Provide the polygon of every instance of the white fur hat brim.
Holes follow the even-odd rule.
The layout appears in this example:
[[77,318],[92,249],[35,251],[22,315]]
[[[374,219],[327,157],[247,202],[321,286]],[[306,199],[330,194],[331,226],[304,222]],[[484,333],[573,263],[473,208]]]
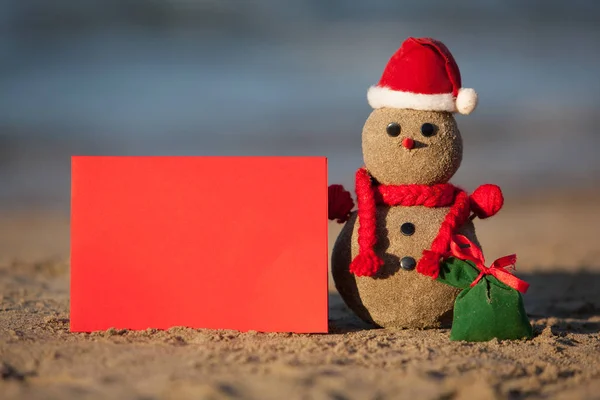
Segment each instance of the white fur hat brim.
[[392,108],[422,110],[438,111],[457,112],[464,114],[469,114],[476,108],[478,99],[477,94],[473,89],[467,88],[461,88],[456,99],[452,93],[432,94],[422,94],[409,92],[395,91],[387,87],[373,86],[368,89],[367,97],[369,105],[374,109],[383,108]]

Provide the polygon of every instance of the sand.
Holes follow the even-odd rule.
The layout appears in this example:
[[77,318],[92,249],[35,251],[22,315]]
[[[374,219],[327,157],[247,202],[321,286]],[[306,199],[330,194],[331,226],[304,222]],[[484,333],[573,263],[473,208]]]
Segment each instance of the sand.
[[[488,221],[477,221],[478,234],[489,261],[513,251],[519,255],[518,274],[533,285],[524,299],[537,336],[531,341],[473,343],[449,342],[449,330],[393,330],[371,329],[351,314],[330,285],[330,334],[307,335],[250,333],[174,328],[168,331],[149,330],[140,332],[114,330],[89,334],[69,333],[68,216],[49,212],[13,211],[0,214],[0,399],[55,399],[122,398],[145,399],[221,399],[383,399],[394,398],[441,399],[548,398],[571,399],[600,399],[600,196],[591,192],[577,195],[551,196],[542,194],[517,201],[512,200],[499,215]],[[332,223],[330,236],[333,240],[340,228]]]

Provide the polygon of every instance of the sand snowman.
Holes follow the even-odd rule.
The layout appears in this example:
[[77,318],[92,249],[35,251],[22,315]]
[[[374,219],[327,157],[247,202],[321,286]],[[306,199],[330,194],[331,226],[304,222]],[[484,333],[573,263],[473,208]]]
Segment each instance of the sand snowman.
[[451,236],[460,232],[479,246],[471,217],[486,218],[496,213],[502,205],[502,194],[496,185],[483,185],[470,196],[448,182],[460,166],[463,149],[462,139],[453,113],[469,114],[476,107],[477,96],[473,89],[462,88],[459,69],[451,53],[441,42],[427,38],[408,38],[388,62],[379,84],[368,89],[368,102],[374,110],[368,118],[362,132],[362,146],[364,166],[356,172],[357,211],[351,214],[333,248],[332,271],[337,289],[348,306],[363,319],[383,327],[406,328],[431,328],[445,326],[451,322],[453,306],[458,290],[436,281],[440,261],[448,250]]

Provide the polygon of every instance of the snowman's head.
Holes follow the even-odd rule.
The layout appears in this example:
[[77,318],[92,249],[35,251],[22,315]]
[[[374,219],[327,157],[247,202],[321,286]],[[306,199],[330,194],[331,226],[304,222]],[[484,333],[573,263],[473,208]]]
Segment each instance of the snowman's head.
[[443,111],[425,111],[391,108],[378,108],[371,113],[364,126],[362,136],[362,147],[365,166],[372,176],[380,183],[397,185],[404,184],[424,184],[429,185],[448,182],[458,169],[462,160],[462,139],[457,125],[452,113]]

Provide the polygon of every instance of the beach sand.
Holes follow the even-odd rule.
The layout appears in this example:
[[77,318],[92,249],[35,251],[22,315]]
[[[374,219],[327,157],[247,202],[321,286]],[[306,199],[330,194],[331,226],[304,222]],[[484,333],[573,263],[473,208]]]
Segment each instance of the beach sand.
[[[330,284],[330,333],[309,335],[249,333],[175,328],[165,331],[150,330],[138,332],[117,330],[88,334],[71,334],[69,328],[68,215],[41,211],[9,211],[0,214],[0,399],[92,399],[96,398],[175,399],[183,398],[204,399],[379,399],[398,398],[433,399],[555,398],[562,399],[600,399],[600,194],[581,192],[560,194],[541,193],[517,200],[511,198],[498,216],[475,224],[488,261],[513,252],[519,254],[518,275],[533,285],[524,299],[537,336],[530,341],[473,343],[449,342],[449,330],[395,330],[371,329],[351,314]],[[330,246],[341,227],[330,224]]]

